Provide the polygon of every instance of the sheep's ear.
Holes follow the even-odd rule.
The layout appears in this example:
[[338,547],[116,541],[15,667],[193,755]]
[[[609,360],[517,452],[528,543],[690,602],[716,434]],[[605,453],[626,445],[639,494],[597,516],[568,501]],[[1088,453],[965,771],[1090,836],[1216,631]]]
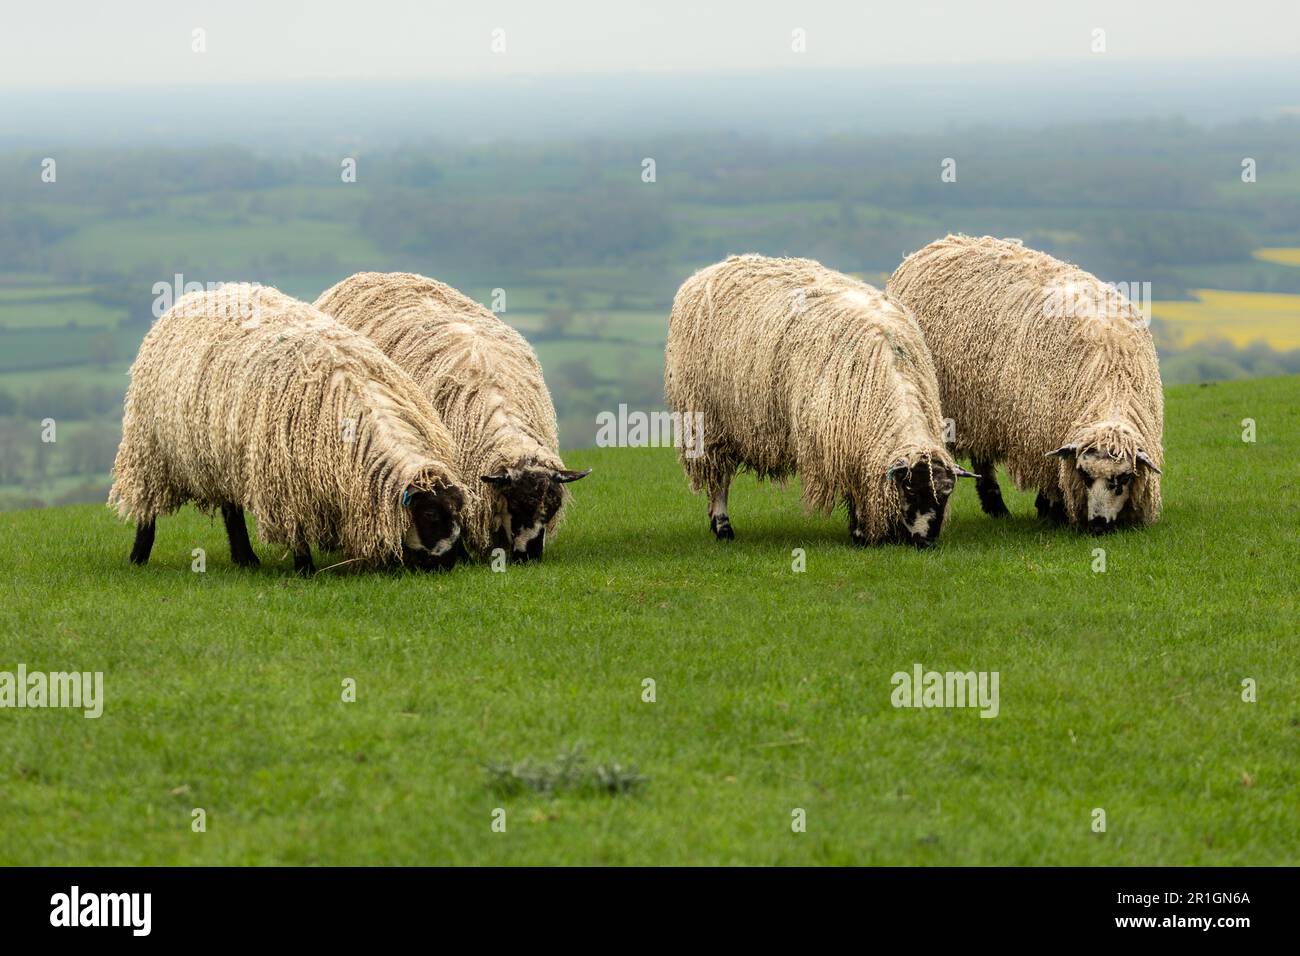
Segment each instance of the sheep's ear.
[[1057,449],[1046,453],[1044,457],[1054,457],[1065,458],[1074,455],[1080,446],[1076,443],[1064,445]]
[[504,471],[494,475],[481,476],[481,480],[496,487],[502,487],[510,484],[511,478],[508,472]]
[[886,475],[886,480],[898,480],[908,473],[909,470],[905,461],[900,459],[892,464]]
[[955,477],[975,478],[979,478],[980,476],[963,468],[959,465],[953,465]]
[[567,470],[557,470],[552,476],[555,481],[559,483],[567,483],[579,480],[585,477],[591,473],[592,469],[589,468],[583,471]]
[[403,507],[410,508],[417,496],[424,495],[431,498],[449,496],[454,498],[460,496],[460,491],[452,485],[442,489],[425,489],[419,488],[414,485],[408,485],[404,490],[401,497],[401,503]]
[[1157,474],[1162,474],[1161,470],[1151,459],[1144,450],[1138,448],[1137,457],[1137,462],[1149,468]]

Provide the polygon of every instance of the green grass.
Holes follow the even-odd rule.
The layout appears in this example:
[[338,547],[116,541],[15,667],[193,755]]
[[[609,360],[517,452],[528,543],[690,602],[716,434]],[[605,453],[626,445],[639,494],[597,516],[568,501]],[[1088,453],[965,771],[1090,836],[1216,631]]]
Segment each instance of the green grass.
[[[1295,864],[1300,862],[1300,706],[1294,547],[1300,507],[1296,457],[1300,378],[1169,389],[1165,517],[1156,527],[1098,539],[1038,526],[1029,494],[1007,493],[1014,517],[996,524],[979,513],[973,488],[963,482],[942,541],[932,550],[850,547],[843,517],[804,517],[795,492],[738,479],[732,497],[735,543],[713,542],[701,498],[689,496],[671,451],[609,449],[569,454],[571,467],[594,466],[544,563],[496,572],[470,565],[443,576],[327,571],[308,582],[293,578],[288,557],[264,545],[259,571],[231,567],[220,524],[192,511],[161,521],[152,563],[140,570],[125,563],[133,532],[96,506],[0,515],[7,596],[0,604],[1,670],[103,670],[107,703],[98,721],[70,711],[0,710],[0,864],[496,863],[689,864]],[[919,662],[931,670],[999,671],[1001,715],[983,720],[974,711],[893,709],[890,676]],[[589,766],[644,776],[629,793],[567,780],[562,757],[578,745]],[[192,548],[208,549],[206,574],[190,571]],[[1241,442],[1240,421],[1256,419],[1258,443]],[[194,807],[207,810],[207,833],[190,832]],[[1240,682],[1258,681],[1258,703],[1243,703]],[[807,833],[791,832],[793,809],[807,810]],[[791,572],[793,548],[806,549],[807,572]],[[1106,810],[1107,833],[1091,832],[1091,811]],[[657,702],[642,703],[643,679],[657,681]],[[491,831],[495,807],[507,810],[507,832]],[[357,701],[341,701],[343,679],[356,679]],[[1091,571],[1095,547],[1107,551],[1106,573]]]

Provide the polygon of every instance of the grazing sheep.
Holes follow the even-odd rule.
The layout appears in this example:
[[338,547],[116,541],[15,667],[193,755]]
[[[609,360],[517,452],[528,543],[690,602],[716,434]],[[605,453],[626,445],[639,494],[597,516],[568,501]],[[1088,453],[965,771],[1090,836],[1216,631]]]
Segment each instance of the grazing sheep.
[[466,533],[471,549],[481,557],[500,547],[520,562],[541,557],[546,539],[554,535],[567,497],[565,485],[590,473],[567,470],[559,455],[555,412],[537,358],[524,338],[480,304],[442,282],[410,273],[357,273],[324,292],[314,305],[372,340],[422,388],[451,431],[457,451],[456,468],[468,483],[477,478],[489,486],[488,492],[476,497],[466,516]]
[[240,284],[186,295],[157,320],[144,339],[130,372],[122,434],[109,501],[122,517],[138,522],[132,562],[144,565],[153,545],[156,518],[192,500],[205,512],[221,508],[235,563],[246,566],[258,563],[247,537],[243,508],[254,513],[261,539],[292,548],[298,573],[312,574],[311,545],[340,549],[352,558],[372,565],[399,559],[420,568],[450,567],[457,558],[462,509],[474,499],[453,479],[451,436],[414,382],[364,337],[309,306],[268,287]]
[[1038,488],[1037,508],[1041,516],[1096,531],[1155,522],[1161,503],[1163,397],[1155,347],[1140,311],[1092,275],[1014,240],[948,236],[907,257],[888,282],[888,292],[914,312],[935,359],[944,411],[954,422],[957,452],[971,456],[982,508],[993,517],[1008,514],[995,478],[995,463],[1004,461],[1018,489]]
[[943,444],[937,383],[927,347],[913,318],[873,287],[808,260],[736,256],[697,272],[678,290],[671,313],[666,352],[665,392],[669,408],[684,415],[703,413],[704,453],[696,457],[679,454],[693,490],[707,489],[711,529],[719,540],[734,537],[728,514],[728,488],[737,467],[748,467],[761,478],[782,479],[797,471],[803,482],[803,499],[808,508],[829,511],[843,498],[848,506],[850,532],[854,542],[907,541],[924,548],[938,537],[955,477],[969,475],[955,464]]

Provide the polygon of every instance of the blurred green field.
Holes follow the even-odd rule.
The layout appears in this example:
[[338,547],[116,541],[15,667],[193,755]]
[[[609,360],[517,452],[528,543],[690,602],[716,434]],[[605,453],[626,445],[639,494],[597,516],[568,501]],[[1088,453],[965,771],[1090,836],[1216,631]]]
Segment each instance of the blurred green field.
[[25,301],[13,299],[0,299],[0,329],[80,327],[112,327],[128,316],[126,311],[97,303],[84,296],[71,295],[55,298],[56,289],[45,289],[43,297],[33,301]]
[[[251,257],[272,264],[317,256],[337,261],[337,257],[380,258],[377,248],[348,223],[261,215],[239,216],[195,223],[170,210],[165,214],[91,223],[54,246],[56,254],[95,265],[97,269],[127,273],[155,268],[160,261],[172,264],[172,271],[186,273],[191,280],[206,282],[244,278]],[[171,279],[171,271],[159,276],[159,280]]]
[[[260,570],[231,567],[221,524],[190,510],[162,521],[148,567],[126,564],[133,532],[98,505],[0,514],[0,558],[6,568],[0,670],[103,670],[106,707],[97,721],[67,710],[0,710],[0,864],[21,864],[1139,864],[1299,864],[1300,708],[1294,546],[1299,514],[1300,377],[1168,389],[1164,519],[1153,528],[1097,539],[1039,525],[1029,494],[1007,493],[1013,517],[996,523],[980,514],[973,487],[961,484],[949,524],[934,550],[851,547],[843,516],[805,517],[790,489],[737,480],[731,498],[737,541],[722,546],[709,535],[703,499],[689,495],[671,450],[599,449],[568,454],[571,467],[593,467],[544,562],[496,573],[481,564],[438,576],[329,570],[306,582],[293,577],[289,557],[262,545]],[[552,758],[579,743],[593,759],[635,766],[649,780],[629,795],[499,793],[491,788],[485,763]],[[917,663],[928,669],[1000,672],[1000,716],[983,720],[974,711],[894,709],[891,676]],[[1242,702],[1242,679],[1258,682],[1258,702]],[[1245,417],[1257,422],[1258,442],[1240,440]],[[206,548],[206,572],[191,571],[193,548]],[[208,830],[191,832],[191,810],[202,807]],[[793,810],[806,810],[807,832],[791,832]],[[1106,810],[1107,832],[1092,832],[1093,809]],[[506,810],[506,833],[491,831],[494,809]],[[793,549],[806,551],[806,572],[792,571]],[[356,680],[356,702],[340,699],[346,678]],[[642,702],[644,679],[656,681],[656,702]],[[1106,549],[1106,572],[1094,573],[1095,548]]]
[[0,289],[0,306],[8,306],[12,304],[36,303],[54,299],[80,299],[94,291],[94,286],[47,285],[43,282],[23,283],[15,277],[8,277],[8,287]]

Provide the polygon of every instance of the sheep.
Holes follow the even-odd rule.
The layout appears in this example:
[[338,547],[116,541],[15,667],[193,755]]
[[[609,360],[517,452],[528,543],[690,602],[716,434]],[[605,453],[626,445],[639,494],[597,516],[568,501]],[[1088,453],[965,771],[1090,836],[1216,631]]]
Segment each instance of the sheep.
[[121,518],[136,521],[137,535],[129,560],[141,566],[149,560],[157,518],[192,500],[206,513],[221,509],[235,564],[255,567],[259,562],[248,539],[243,509],[253,512],[262,541],[291,547],[297,572],[305,576],[314,573],[311,545],[344,551],[352,560],[371,565],[400,561],[423,570],[450,567],[461,553],[462,512],[475,498],[454,478],[451,436],[415,383],[365,337],[272,287],[236,284],[184,296],[151,326],[131,369],[109,503]]
[[736,255],[693,274],[680,288],[673,303],[666,346],[665,393],[668,407],[683,416],[703,414],[704,453],[683,447],[678,454],[693,492],[708,491],[710,527],[719,541],[735,538],[728,511],[728,488],[738,467],[748,468],[761,478],[780,480],[795,472],[801,476],[806,508],[829,513],[841,498],[847,503],[851,540],[860,545],[890,540],[926,547],[938,538],[956,477],[971,475],[956,465],[942,441],[938,389],[929,353],[913,317],[877,289],[809,260]]
[[556,532],[568,495],[566,485],[591,473],[567,469],[559,454],[555,411],[535,353],[521,335],[480,304],[442,282],[414,273],[357,273],[322,293],[315,306],[368,337],[418,383],[451,430],[457,451],[456,468],[467,483],[478,479],[487,486],[466,514],[466,534],[471,549],[481,558],[500,548],[516,562],[541,558],[546,541]]
[[908,256],[889,279],[887,291],[914,312],[935,358],[943,408],[953,421],[957,453],[970,455],[983,511],[997,518],[1008,513],[996,480],[995,464],[1003,460],[1018,489],[1038,488],[1036,504],[1040,518],[1099,533],[1118,527],[1150,524],[1158,518],[1161,504],[1163,397],[1156,352],[1146,321],[1132,303],[1089,273],[1013,240],[949,235]]

